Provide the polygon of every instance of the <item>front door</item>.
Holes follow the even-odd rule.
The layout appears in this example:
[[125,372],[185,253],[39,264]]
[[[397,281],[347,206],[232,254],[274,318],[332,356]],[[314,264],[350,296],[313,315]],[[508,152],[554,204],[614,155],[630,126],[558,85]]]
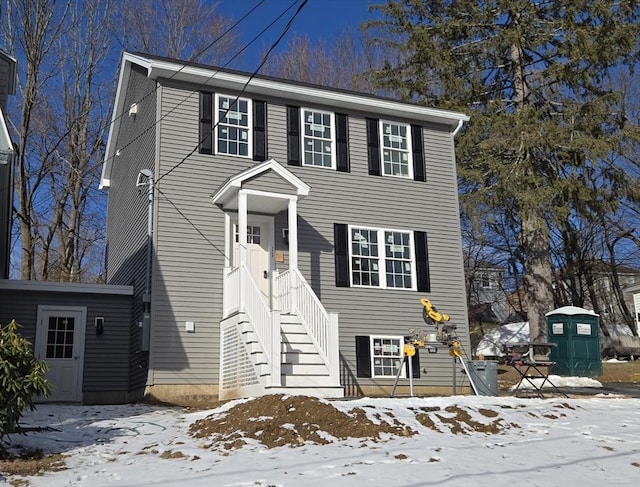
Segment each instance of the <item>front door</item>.
[[46,361],[48,368],[46,377],[52,386],[51,394],[45,398],[38,398],[39,401],[64,402],[82,402],[82,379],[84,352],[84,344],[86,321],[86,308],[78,307],[50,306],[40,305],[38,309],[38,318],[36,334],[36,354],[39,359]]
[[[269,297],[270,285],[271,258],[273,217],[250,216],[248,217],[247,232],[247,264],[251,274],[257,284],[265,296]],[[239,235],[236,220],[233,224],[234,241],[233,266],[239,266]]]

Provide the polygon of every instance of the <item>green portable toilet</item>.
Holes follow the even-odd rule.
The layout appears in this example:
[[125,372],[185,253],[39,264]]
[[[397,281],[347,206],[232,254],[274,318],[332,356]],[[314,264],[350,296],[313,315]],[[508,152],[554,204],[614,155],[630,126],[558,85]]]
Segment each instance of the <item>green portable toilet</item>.
[[599,316],[592,311],[572,306],[565,306],[557,309],[546,314],[547,334],[548,342],[558,345],[551,348],[550,358],[555,364],[551,371],[555,374],[566,376],[585,376],[589,377],[598,376],[603,374],[599,335]]

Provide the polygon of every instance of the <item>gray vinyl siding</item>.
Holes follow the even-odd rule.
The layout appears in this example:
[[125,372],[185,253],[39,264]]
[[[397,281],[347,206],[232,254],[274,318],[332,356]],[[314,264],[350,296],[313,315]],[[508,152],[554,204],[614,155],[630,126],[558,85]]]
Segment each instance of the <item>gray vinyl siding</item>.
[[[329,312],[339,312],[341,356],[344,376],[355,376],[355,335],[407,335],[412,328],[427,328],[422,319],[420,298],[427,297],[456,324],[463,345],[470,354],[464,285],[453,140],[446,126],[424,126],[424,142],[427,182],[368,175],[365,116],[376,117],[375,113],[349,113],[351,173],[344,173],[324,168],[286,166],[286,100],[267,100],[267,158],[274,158],[311,187],[310,196],[299,201],[299,266]],[[256,164],[247,158],[199,154],[195,148],[198,142],[198,87],[192,87],[193,97],[183,86],[164,82],[162,104],[161,144],[159,150],[160,174],[171,173],[162,180],[162,196],[158,200],[156,237],[157,263],[153,281],[154,325],[152,339],[154,384],[216,384],[218,380],[219,348],[219,324],[222,314],[222,270],[224,263],[224,214],[211,203],[210,196],[230,177]],[[428,232],[432,293],[424,294],[414,291],[365,288],[337,288],[334,284],[333,223],[339,223]],[[422,384],[451,386],[451,359],[445,349],[434,355],[421,354]],[[248,182],[246,187],[275,191],[283,190],[284,182],[275,183],[270,174]],[[279,236],[287,224],[286,211],[276,216],[276,249],[285,251],[285,264],[275,264],[281,271],[287,267],[286,247]],[[374,383],[391,384],[393,379],[359,379],[361,384]],[[184,331],[184,321],[196,321],[195,334]]]
[[282,179],[279,175],[272,171],[269,171],[242,183],[242,187],[245,189],[260,191],[279,193],[287,195],[295,195],[295,189],[289,183]]
[[[247,158],[223,158],[199,154],[197,150],[199,97],[198,91],[189,92],[163,86],[162,112],[161,137],[159,174],[166,175],[161,181],[162,197],[157,200],[156,254],[157,264],[153,276],[153,327],[151,337],[153,384],[216,384],[218,380],[219,346],[219,323],[222,317],[222,271],[224,263],[224,213],[211,202],[211,195],[229,176],[256,163]],[[195,321],[195,333],[185,332],[185,321]]]
[[[309,197],[299,202],[299,227],[299,266],[329,312],[339,312],[341,359],[345,368],[344,376],[355,375],[355,335],[407,335],[412,328],[428,329],[422,320],[420,298],[427,297],[443,312],[451,315],[451,322],[458,326],[458,333],[464,348],[470,354],[458,208],[457,189],[452,136],[441,126],[424,127],[424,150],[427,183],[400,178],[369,176],[368,171],[365,117],[350,115],[349,122],[351,173],[342,173],[323,168],[286,166],[312,188]],[[428,233],[431,292],[427,294],[404,290],[367,288],[336,288],[333,246],[333,223],[341,223],[412,231],[420,230]],[[427,374],[422,373],[421,384],[451,386],[451,359],[445,349],[436,354],[421,353],[421,369],[427,368]],[[275,121],[286,123],[285,107],[270,105],[269,148],[286,148],[286,126],[274,126]],[[361,384],[391,384],[393,379],[358,379]],[[285,160],[285,154],[270,154],[277,159]]]
[[147,228],[147,198],[146,187],[136,188],[139,171],[144,168],[155,170],[156,128],[156,102],[155,83],[145,76],[135,65],[132,69],[124,106],[128,107],[135,103],[139,104],[136,117],[128,116],[128,108],[119,121],[120,125],[119,138],[116,142],[116,147],[120,152],[113,164],[109,194],[107,225],[107,282],[113,284],[134,285],[137,290],[145,284]]
[[[112,284],[133,285],[135,296],[130,316],[132,331],[130,337],[130,356],[126,362],[129,366],[133,388],[141,388],[146,384],[147,372],[141,350],[142,329],[137,325],[142,321],[144,307],[141,296],[146,287],[147,237],[148,222],[147,187],[136,187],[139,171],[145,167],[155,172],[157,94],[156,84],[145,76],[144,70],[133,65],[129,81],[124,104],[126,108],[119,121],[120,125],[119,137],[115,144],[120,153],[114,162],[109,190],[107,224],[107,283]],[[134,103],[138,104],[137,115],[128,116],[128,108]]]
[[[84,352],[83,393],[98,392],[102,394],[109,393],[117,393],[119,397],[131,397],[128,393],[140,387],[131,380],[130,371],[130,337],[133,332],[131,321],[132,295],[100,293],[35,291],[8,289],[3,289],[0,293],[0,324],[5,325],[14,319],[21,325],[20,331],[34,346],[36,338],[38,305],[85,307],[87,311],[87,317]],[[94,324],[96,317],[104,317],[104,333],[97,336]]]
[[10,75],[15,72],[14,70],[13,61],[7,59],[4,55],[0,54],[0,108],[6,112],[9,90],[15,86],[15,80],[9,79]]

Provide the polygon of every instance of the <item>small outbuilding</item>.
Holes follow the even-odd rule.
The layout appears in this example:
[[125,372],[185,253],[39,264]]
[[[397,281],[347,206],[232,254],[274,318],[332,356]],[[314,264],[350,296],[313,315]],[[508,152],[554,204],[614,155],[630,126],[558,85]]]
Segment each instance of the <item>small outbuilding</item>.
[[6,280],[0,279],[0,325],[6,325],[14,319],[20,326],[20,333],[34,345],[35,355],[48,364],[47,378],[54,388],[47,398],[39,398],[38,402],[64,402],[90,404],[109,404],[130,402],[141,398],[144,390],[145,370],[140,361],[145,359],[140,352],[140,326],[132,321],[133,287],[96,284]]

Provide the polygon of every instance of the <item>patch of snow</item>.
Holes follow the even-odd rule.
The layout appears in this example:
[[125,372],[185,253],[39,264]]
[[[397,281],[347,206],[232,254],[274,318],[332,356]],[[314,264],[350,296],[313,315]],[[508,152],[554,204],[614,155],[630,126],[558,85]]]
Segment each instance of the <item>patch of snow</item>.
[[[326,445],[304,444],[298,447],[286,446],[270,449],[251,441],[238,450],[221,451],[211,447],[211,439],[190,437],[189,426],[197,419],[229,409],[228,404],[217,409],[192,413],[182,408],[163,408],[144,405],[98,406],[40,405],[36,411],[26,413],[21,423],[25,427],[47,427],[10,437],[14,445],[65,454],[68,469],[25,478],[0,476],[0,484],[28,480],[30,487],[145,487],[149,486],[230,487],[324,487],[328,485],[339,487],[398,487],[412,485],[433,485],[452,486],[482,484],[499,487],[522,483],[529,485],[633,485],[638,477],[638,432],[640,428],[640,399],[604,396],[581,399],[556,398],[552,399],[476,396],[419,397],[362,399],[327,401],[338,409],[348,411],[359,406],[371,417],[383,418],[409,426],[418,433],[408,437],[389,436],[377,441],[341,440]],[[464,417],[466,411],[476,420],[484,413],[483,423],[494,423],[500,427],[498,434],[467,428]],[[417,413],[429,414],[436,430],[416,420]],[[464,429],[455,432],[452,419]]]
[[[601,388],[603,387],[601,383],[595,379],[583,377],[566,377],[555,375],[549,375],[548,380],[544,387],[552,387],[551,384],[559,388],[580,388],[584,387],[593,388]],[[512,386],[511,390],[517,389],[535,389],[533,388],[539,389],[545,380],[544,378],[533,378],[522,380],[517,386]]]

